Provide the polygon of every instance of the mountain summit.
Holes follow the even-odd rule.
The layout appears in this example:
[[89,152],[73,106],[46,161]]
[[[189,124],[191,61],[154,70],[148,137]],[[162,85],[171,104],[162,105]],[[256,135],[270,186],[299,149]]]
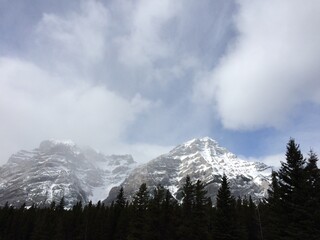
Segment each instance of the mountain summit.
[[[220,146],[216,141],[208,137],[191,140],[174,148],[168,153],[160,156],[146,164],[139,167],[133,170],[122,184],[129,201],[142,183],[146,183],[151,189],[160,184],[169,189],[177,199],[181,199],[181,189],[184,183],[186,175],[189,175],[194,181],[198,179],[205,183],[208,194],[214,202],[221,181],[222,175],[226,174],[230,182],[230,188],[234,196],[246,196],[251,195],[256,201],[266,195],[271,175],[271,167],[259,162],[251,162],[239,159],[237,156],[230,152],[225,148]],[[109,196],[106,200],[107,203],[111,202],[115,197],[120,187],[115,187],[110,192]]]
[[46,140],[41,143],[39,147],[31,151],[27,151],[23,150],[11,156],[6,164],[0,167],[0,205],[4,205],[7,202],[16,206],[26,203],[28,205],[34,204],[41,205],[46,205],[54,201],[59,202],[63,196],[67,207],[70,206],[81,200],[85,205],[90,200],[96,201],[104,199],[111,187],[119,185],[123,181],[135,164],[131,155],[115,155],[107,156],[88,147],[81,147],[70,141]]

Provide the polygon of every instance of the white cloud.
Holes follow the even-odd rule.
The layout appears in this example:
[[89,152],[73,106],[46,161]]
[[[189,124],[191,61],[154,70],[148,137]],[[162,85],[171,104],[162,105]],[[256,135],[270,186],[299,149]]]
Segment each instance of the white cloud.
[[123,36],[118,40],[119,42],[120,60],[125,64],[132,66],[151,65],[158,60],[166,57],[171,56],[170,42],[165,39],[162,39],[161,33],[163,30],[165,24],[171,19],[176,16],[179,9],[179,3],[168,0],[158,1],[140,0],[133,6],[131,20],[129,24],[129,30],[128,34]]
[[145,163],[163,154],[168,153],[172,148],[173,150],[173,146],[162,146],[153,144],[141,143],[136,143],[134,144],[127,144],[119,146],[119,153],[123,153],[124,151],[128,153],[132,154],[135,160],[140,163]]
[[[163,56],[164,48],[156,50],[155,45],[161,42],[156,31],[161,31],[162,22],[167,20],[170,11],[169,2],[162,2],[154,6],[142,1],[134,6],[124,2],[118,5],[121,11],[134,11],[134,22],[131,26],[131,19],[124,15],[120,15],[121,20],[111,17],[108,9],[98,1],[81,1],[80,9],[69,11],[64,15],[44,13],[42,18],[35,28],[35,32],[31,33],[29,48],[26,56],[17,58],[0,56],[0,141],[2,148],[0,158],[0,163],[4,163],[10,155],[21,149],[31,149],[37,147],[41,140],[54,138],[59,139],[71,139],[81,145],[89,145],[107,154],[118,153],[131,153],[141,161],[150,160],[169,148],[168,147],[142,143],[126,143],[127,128],[136,121],[140,114],[150,111],[155,103],[143,97],[137,90],[128,95],[111,90],[108,86],[108,81],[116,82],[124,80],[115,73],[113,64],[119,56],[117,50],[119,37],[128,36],[131,42],[123,42],[124,46],[129,43],[126,50],[130,52],[130,43],[134,48],[139,50],[136,57],[154,59]],[[129,66],[120,65],[121,73],[134,65],[137,59],[133,58]],[[123,85],[123,90],[130,89],[130,85],[124,84],[133,80],[130,75]],[[120,24],[130,29],[127,33],[119,30]],[[152,26],[154,19],[159,27],[153,30]],[[138,28],[141,23],[147,29]],[[143,10],[148,10],[145,17]],[[152,39],[155,40],[146,47]]]
[[[0,110],[1,114],[0,123],[0,141],[5,148],[4,154],[2,158],[8,157],[8,153],[12,153],[16,151],[16,147],[33,148],[37,146],[41,140],[50,138],[65,139],[71,139],[80,144],[87,144],[104,150],[109,151],[121,140],[122,135],[125,131],[127,126],[134,121],[137,115],[148,108],[151,103],[142,98],[138,95],[131,99],[125,99],[101,86],[96,86],[86,83],[76,84],[64,84],[58,79],[53,78],[50,73],[46,72],[35,65],[30,63],[15,59],[10,59],[0,58]],[[3,162],[8,159],[2,159]]]
[[276,154],[259,157],[258,158],[254,157],[248,157],[240,156],[239,158],[246,161],[255,162],[262,162],[269,166],[270,166],[274,169],[272,170],[278,170],[281,165],[281,161],[285,161],[285,154],[283,153],[278,153],[280,154]]
[[38,53],[45,62],[50,64],[50,69],[56,68],[56,70],[67,72],[74,70],[73,74],[75,74],[78,70],[81,74],[91,70],[91,67],[101,62],[108,53],[109,44],[106,40],[108,36],[110,27],[110,21],[107,9],[99,1],[81,1],[79,12],[71,11],[65,16],[61,16],[54,14],[44,13],[42,18],[36,28],[36,44],[34,48],[38,49],[39,53]]
[[[217,67],[217,59],[224,51],[227,42],[234,37],[230,21],[234,8],[234,0],[202,1],[113,0],[109,1],[82,0],[72,5],[74,9],[51,8],[45,4],[35,10],[43,16],[34,28],[28,26],[28,39],[20,37],[19,31],[7,37],[17,39],[11,46],[17,50],[11,54],[9,49],[5,58],[1,56],[0,71],[0,116],[1,132],[0,141],[6,155],[22,148],[34,148],[45,138],[69,138],[80,144],[90,145],[107,153],[126,151],[146,160],[149,156],[153,157],[169,148],[151,144],[162,143],[175,144],[178,140],[215,131],[220,126],[207,108],[208,104],[213,105],[225,127],[233,129],[252,129],[267,126],[281,126],[298,106],[307,101],[320,104],[319,82],[314,76],[319,76],[319,30],[316,26],[319,21],[319,5],[313,0],[307,3],[295,0],[269,1],[239,1],[239,11],[234,20],[239,34]],[[191,103],[190,98],[193,89],[192,80],[197,88],[197,93],[206,104]],[[31,17],[21,11],[21,19]],[[284,139],[288,138],[288,131],[283,131]],[[305,124],[299,129],[305,133]],[[217,134],[223,135],[223,131],[218,129]],[[292,130],[289,135],[298,136]],[[309,130],[314,133],[313,123]]]
[[238,37],[230,46],[229,50],[221,60],[219,65],[196,84],[196,95],[200,95],[214,102],[223,124],[228,129],[255,129],[263,127],[282,127],[299,105],[308,102],[319,104],[320,88],[319,74],[320,70],[319,64],[320,60],[320,30],[319,26],[320,20],[320,2],[316,0],[306,2],[301,0],[287,0],[253,1],[238,1],[239,10],[234,20],[238,31]]

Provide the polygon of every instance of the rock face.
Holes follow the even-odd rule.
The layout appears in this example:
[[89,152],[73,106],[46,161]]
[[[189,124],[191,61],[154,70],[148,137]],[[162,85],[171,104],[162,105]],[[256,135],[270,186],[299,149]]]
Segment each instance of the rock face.
[[[181,189],[185,181],[185,178],[188,174],[193,181],[200,180],[205,183],[208,194],[214,203],[221,180],[223,174],[226,174],[230,183],[230,189],[235,197],[240,196],[252,196],[255,201],[266,196],[271,177],[272,168],[260,162],[250,162],[239,159],[225,148],[219,146],[217,142],[207,137],[200,139],[194,139],[176,147],[168,153],[160,156],[146,164],[134,169],[121,185],[124,187],[124,191],[127,196],[128,200],[130,200],[141,184],[145,182],[150,189],[154,188],[159,184],[169,189],[178,200],[182,198],[181,193]],[[120,186],[112,188],[105,202],[109,203],[116,198]]]
[[7,202],[13,205],[18,206],[24,203],[30,205],[34,203],[38,205],[44,205],[49,204],[53,201],[59,202],[63,196],[67,207],[79,201],[86,203],[91,200],[94,202],[105,199],[109,191],[112,187],[120,184],[128,175],[128,174],[136,165],[131,155],[116,155],[106,156],[88,147],[82,148],[69,141],[62,141],[48,140],[42,142],[38,148],[31,151],[22,150],[10,157],[7,163],[0,168],[0,205],[4,205]]

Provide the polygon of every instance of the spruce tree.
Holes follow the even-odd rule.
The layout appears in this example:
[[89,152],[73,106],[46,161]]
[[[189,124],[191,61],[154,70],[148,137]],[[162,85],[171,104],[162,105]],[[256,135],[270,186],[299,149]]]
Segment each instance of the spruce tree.
[[283,234],[283,227],[279,227],[283,224],[282,223],[286,222],[287,216],[283,212],[283,203],[284,205],[283,199],[280,194],[281,188],[279,183],[278,172],[272,170],[272,179],[271,184],[268,190],[268,197],[266,200],[266,204],[261,203],[259,207],[263,210],[263,225],[265,230],[265,235],[267,239],[276,239]]
[[235,200],[230,191],[229,184],[225,173],[222,178],[222,182],[217,194],[216,205],[217,209],[214,229],[214,233],[215,239],[222,240],[227,240],[238,239],[237,229],[235,219]]
[[308,177],[307,180],[307,187],[310,200],[318,203],[319,197],[318,199],[320,192],[319,194],[320,186],[320,174],[319,169],[317,165],[318,159],[317,155],[311,149],[309,153],[309,159],[308,157],[306,168],[305,166],[305,171]]
[[293,210],[298,208],[303,205],[305,201],[306,185],[306,175],[304,170],[305,164],[305,160],[301,152],[298,144],[296,144],[294,139],[290,139],[287,145],[286,162],[281,162],[281,167],[278,174],[279,178],[279,184],[281,189],[280,196],[286,203],[287,206]]
[[162,204],[163,220],[163,230],[164,228],[163,234],[163,238],[161,239],[171,240],[175,240],[178,238],[177,235],[178,222],[179,214],[178,215],[179,206],[177,200],[172,196],[171,192],[167,189],[165,191],[165,198]]
[[253,240],[262,239],[262,229],[260,229],[259,223],[257,218],[256,209],[256,205],[254,204],[251,196],[249,196],[249,204],[250,205],[246,206],[246,215],[245,219],[246,223],[247,239],[249,240]]
[[165,199],[165,188],[161,185],[159,184],[153,191],[153,195],[152,199],[150,199],[149,203],[149,207],[148,211],[146,225],[147,223],[146,235],[146,239],[155,240],[159,239],[160,240],[164,238],[163,234],[165,233],[164,220],[163,203]]
[[146,183],[142,183],[138,191],[133,198],[133,202],[132,203],[134,207],[139,213],[142,212],[146,211],[148,205],[149,199],[149,193],[147,189]]
[[191,215],[193,203],[194,203],[194,186],[192,183],[189,175],[187,175],[185,181],[185,185],[184,183],[183,188],[182,197],[183,195],[182,205],[184,217],[187,217]]
[[142,183],[138,191],[133,198],[132,204],[133,210],[133,218],[131,222],[130,233],[128,237],[129,240],[139,240],[146,239],[146,222],[147,210],[149,202],[149,193],[147,189],[146,183]]
[[281,162],[281,166],[278,173],[279,184],[280,192],[279,190],[280,205],[277,211],[282,215],[278,217],[281,221],[277,227],[281,227],[281,231],[284,239],[288,238],[293,239],[301,239],[309,237],[308,230],[308,223],[309,216],[305,205],[308,200],[307,187],[307,175],[305,169],[305,164],[306,162],[301,152],[298,144],[296,144],[294,139],[290,139],[287,145],[286,158],[286,162]]
[[204,239],[209,239],[209,217],[208,212],[209,214],[208,203],[208,199],[206,196],[207,192],[205,189],[205,185],[199,180],[198,179],[194,187],[194,195],[195,195],[194,199],[195,203],[194,202],[193,223],[193,229],[195,238],[193,239],[206,240]]
[[271,189],[269,192],[269,198],[267,199],[270,209],[268,230],[270,230],[267,234],[269,239],[313,239],[314,233],[312,225],[312,221],[314,209],[307,206],[310,204],[313,182],[312,172],[316,169],[316,160],[313,154],[306,167],[306,161],[301,153],[299,145],[295,143],[295,139],[290,139],[287,145],[286,154],[286,162],[281,162],[281,166],[278,172],[273,174]]
[[317,165],[318,159],[317,155],[311,150],[310,149],[309,155],[305,169],[307,176],[307,187],[308,201],[306,202],[307,210],[309,214],[310,218],[310,223],[311,227],[310,231],[312,231],[314,236],[314,239],[320,239],[320,173],[319,169]]
[[126,203],[126,198],[124,196],[124,190],[122,185],[116,198],[116,200],[115,204],[118,208],[123,209],[125,207]]
[[278,205],[278,201],[280,201],[280,189],[278,177],[278,173],[276,171],[272,171],[272,179],[270,187],[268,190],[268,198],[267,200],[269,204],[273,207],[279,206]]
[[195,187],[193,183],[192,183],[189,175],[187,175],[185,180],[185,184],[183,185],[182,192],[183,199],[182,200],[182,215],[181,224],[179,228],[178,233],[179,239],[189,240],[190,239],[191,240],[195,238],[193,228],[193,215],[194,199],[195,195],[194,193]]

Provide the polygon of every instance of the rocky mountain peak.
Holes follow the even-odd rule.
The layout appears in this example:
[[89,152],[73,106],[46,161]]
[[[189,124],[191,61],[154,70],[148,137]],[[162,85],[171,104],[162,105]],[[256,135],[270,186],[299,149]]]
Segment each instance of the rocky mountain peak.
[[65,149],[75,149],[76,147],[76,145],[73,141],[69,140],[59,140],[51,139],[49,140],[45,140],[41,142],[38,149],[43,152],[48,152],[54,149],[64,148]]
[[205,138],[196,138],[186,142],[178,146],[172,150],[171,150],[169,154],[182,156],[182,155],[186,156],[190,155],[199,154],[208,162],[210,162],[216,157],[221,157],[227,155],[229,160],[230,159],[235,159],[236,155],[233,154],[225,148],[220,146],[217,141],[214,140],[208,137],[203,137]]
[[70,206],[79,201],[86,203],[90,200],[96,202],[105,198],[112,187],[121,183],[132,169],[136,165],[131,155],[115,155],[107,156],[89,147],[80,147],[70,140],[66,141],[56,140],[46,140],[41,142],[38,148],[30,151],[22,150],[11,156],[6,164],[0,167],[0,206],[5,204],[7,201],[12,204],[18,206],[25,202],[28,206],[34,203],[41,205],[42,204],[46,205],[53,201],[58,202],[64,196],[66,203]]
[[[208,137],[203,138],[196,138],[179,145],[166,154],[164,154],[144,165],[132,171],[126,180],[122,184],[130,200],[134,193],[142,183],[146,183],[150,188],[154,188],[159,184],[161,184],[169,189],[177,199],[181,198],[181,189],[184,183],[185,178],[188,174],[194,180],[200,180],[205,183],[210,197],[215,201],[215,196],[220,185],[220,181],[223,174],[226,174],[231,182],[232,190],[235,196],[251,195],[254,199],[258,199],[266,195],[271,175],[271,168],[263,163],[259,163],[242,160],[225,148],[220,146],[218,142]],[[110,192],[109,197],[106,202],[112,201],[116,194],[117,187]]]

